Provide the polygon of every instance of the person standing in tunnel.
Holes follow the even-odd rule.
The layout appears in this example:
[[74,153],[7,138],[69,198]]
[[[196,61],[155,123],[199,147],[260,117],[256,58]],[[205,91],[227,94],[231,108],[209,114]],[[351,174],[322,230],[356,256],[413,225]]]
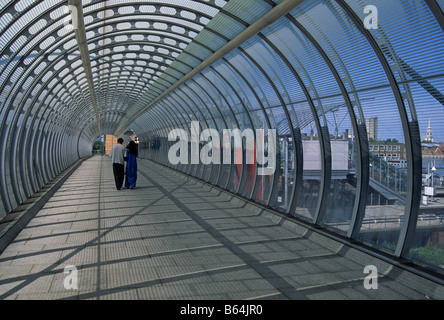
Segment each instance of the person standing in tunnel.
[[123,144],[124,139],[120,138],[116,141],[119,142],[111,148],[110,152],[110,156],[112,160],[115,183],[117,190],[121,190],[124,180],[124,158],[125,148]]
[[137,165],[138,147],[136,143],[132,140],[128,143],[127,150],[127,166],[126,171],[125,188],[127,188],[134,189],[136,185],[137,175]]

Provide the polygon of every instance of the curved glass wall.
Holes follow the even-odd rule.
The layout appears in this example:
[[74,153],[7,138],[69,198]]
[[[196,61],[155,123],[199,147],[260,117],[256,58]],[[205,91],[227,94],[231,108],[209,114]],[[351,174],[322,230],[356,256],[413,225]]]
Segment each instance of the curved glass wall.
[[130,129],[138,135],[140,155],[301,220],[397,257],[403,257],[442,273],[444,264],[443,220],[444,216],[444,133],[441,128],[444,117],[444,2],[440,0],[408,1],[309,0],[303,1],[285,0],[93,1],[0,1],[0,140],[0,215],[4,216],[78,159],[91,155],[92,143],[102,134],[113,134],[128,138],[125,134]]

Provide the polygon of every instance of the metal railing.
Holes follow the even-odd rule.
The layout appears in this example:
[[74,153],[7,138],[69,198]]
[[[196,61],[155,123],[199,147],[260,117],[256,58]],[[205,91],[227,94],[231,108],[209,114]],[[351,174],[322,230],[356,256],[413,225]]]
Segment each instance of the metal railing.
[[407,170],[406,166],[394,166],[384,159],[381,158],[370,152],[370,178],[388,188],[402,197],[405,197],[407,190]]

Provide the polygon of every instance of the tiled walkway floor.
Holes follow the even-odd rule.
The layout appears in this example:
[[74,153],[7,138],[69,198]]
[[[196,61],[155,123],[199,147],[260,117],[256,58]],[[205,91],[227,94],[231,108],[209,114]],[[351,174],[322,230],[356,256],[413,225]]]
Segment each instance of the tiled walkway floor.
[[[414,289],[405,285],[402,273],[391,275],[392,266],[333,241],[329,241],[300,226],[289,227],[277,216],[264,215],[259,208],[245,204],[226,193],[215,190],[145,160],[139,160],[139,175],[136,189],[117,191],[114,186],[111,163],[108,157],[97,156],[86,160],[55,194],[45,206],[0,256],[0,299],[58,299],[63,298],[86,299],[366,299],[424,299],[431,288]],[[377,291],[364,289],[364,266],[369,263],[377,266],[380,274]],[[76,268],[77,273],[65,271],[65,267]],[[77,289],[73,287],[77,275]]]

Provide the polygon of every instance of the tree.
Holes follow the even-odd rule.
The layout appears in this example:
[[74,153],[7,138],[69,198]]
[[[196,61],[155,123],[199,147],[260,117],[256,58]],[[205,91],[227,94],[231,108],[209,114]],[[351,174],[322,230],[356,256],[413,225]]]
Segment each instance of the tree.
[[99,140],[96,140],[93,145],[93,151],[99,151],[103,150],[103,142]]

